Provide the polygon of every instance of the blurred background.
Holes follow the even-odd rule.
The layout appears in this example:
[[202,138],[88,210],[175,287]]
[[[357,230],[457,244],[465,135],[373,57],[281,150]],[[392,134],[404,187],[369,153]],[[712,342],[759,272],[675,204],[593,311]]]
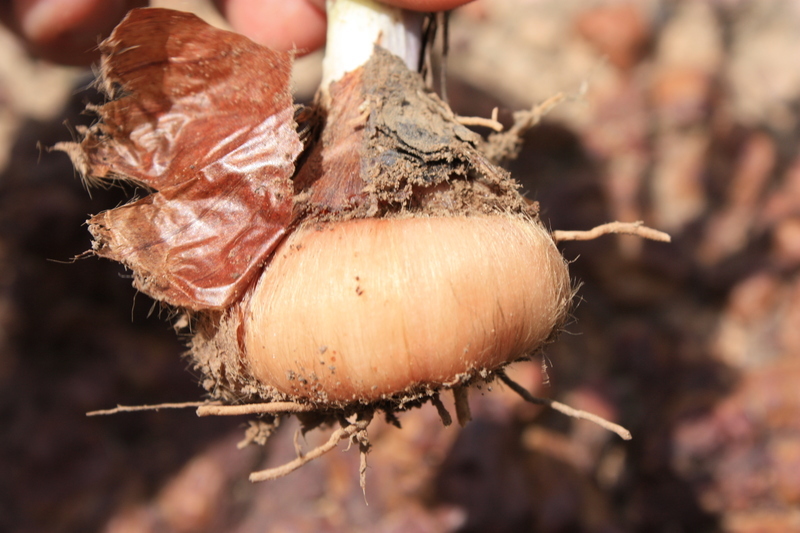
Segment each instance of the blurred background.
[[[515,366],[511,376],[537,394],[597,413],[630,428],[635,438],[628,443],[599,428],[525,403],[497,383],[472,392],[473,421],[463,429],[442,427],[431,406],[401,415],[402,431],[379,422],[372,425],[366,500],[358,485],[358,453],[341,448],[284,479],[252,486],[246,474],[293,458],[295,423],[286,421],[265,447],[235,448],[248,425],[247,419],[197,419],[190,409],[87,418],[83,413],[116,405],[198,400],[203,396],[166,314],[132,289],[130,277],[117,264],[92,258],[70,261],[90,246],[87,216],[125,201],[125,190],[84,190],[66,157],[45,148],[74,137],[74,126],[92,121],[80,111],[98,96],[87,90],[92,72],[51,65],[28,56],[10,34],[0,31],[0,528],[12,532],[493,532],[800,532],[800,41],[800,2],[787,0],[479,0],[452,13],[447,95],[457,114],[488,117],[495,106],[507,125],[512,113],[561,92],[569,97],[527,136],[525,149],[510,168],[552,229],[588,229],[605,221],[640,221],[673,234],[672,245],[614,236],[561,246],[581,291],[567,331],[536,360]],[[294,88],[300,101],[313,97],[321,55],[299,60]],[[191,9],[220,24],[219,16],[198,2],[159,2]],[[328,438],[318,431],[305,436],[309,447]]]

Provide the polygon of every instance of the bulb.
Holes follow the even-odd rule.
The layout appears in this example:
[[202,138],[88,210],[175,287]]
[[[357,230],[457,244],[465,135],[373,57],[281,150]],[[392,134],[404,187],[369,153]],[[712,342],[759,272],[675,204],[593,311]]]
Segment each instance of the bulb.
[[475,215],[352,220],[326,223],[311,223],[297,230],[280,246],[249,298],[241,308],[242,345],[248,373],[264,385],[286,395],[325,404],[368,402],[457,384],[537,351],[551,336],[565,318],[571,291],[566,265],[549,235],[539,222],[521,215]]
[[[103,44],[102,85],[112,99],[97,109],[101,121],[84,131],[82,142],[57,146],[69,154],[88,182],[121,179],[148,186],[151,195],[92,217],[93,253],[124,263],[133,273],[135,286],[157,300],[184,310],[191,318],[191,359],[212,398],[233,402],[295,401],[331,412],[373,402],[389,412],[404,409],[409,400],[429,398],[442,388],[459,387],[536,351],[551,338],[566,316],[571,290],[566,265],[532,207],[518,194],[516,182],[482,153],[492,144],[464,127],[450,110],[402,60],[368,40],[355,44],[370,53],[326,87],[300,135],[289,90],[291,54],[264,49],[242,37],[212,28],[189,14],[160,9],[133,10]],[[395,10],[387,17],[379,3],[339,0],[339,8],[382,12],[381,43],[406,43],[407,19]],[[391,27],[402,33],[403,39],[388,38]]]

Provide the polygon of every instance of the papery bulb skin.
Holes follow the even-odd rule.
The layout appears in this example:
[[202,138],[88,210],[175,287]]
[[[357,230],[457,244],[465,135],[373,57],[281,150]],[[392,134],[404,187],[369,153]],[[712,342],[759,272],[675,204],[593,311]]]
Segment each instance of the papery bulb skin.
[[539,350],[564,321],[572,292],[566,265],[546,230],[538,221],[522,215],[479,215],[366,219],[310,224],[295,231],[279,248],[241,312],[241,342],[247,371],[253,378],[291,398],[333,405],[381,400],[459,384]]

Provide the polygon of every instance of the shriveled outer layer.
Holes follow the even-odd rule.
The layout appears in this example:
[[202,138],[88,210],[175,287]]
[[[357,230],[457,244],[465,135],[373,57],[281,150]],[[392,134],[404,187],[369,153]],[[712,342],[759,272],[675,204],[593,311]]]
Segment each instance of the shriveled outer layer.
[[242,318],[244,354],[249,373],[264,384],[290,396],[326,403],[375,400],[397,394],[455,383],[531,353],[539,348],[563,322],[571,293],[566,265],[541,223],[520,215],[427,217],[425,218],[365,219],[310,225],[299,229],[283,243],[257,285]]
[[233,33],[213,28],[192,14],[163,9],[133,9],[100,47],[103,54],[100,85],[111,101],[94,109],[101,120],[90,128],[79,130],[84,137],[80,143],[59,143],[55,148],[67,152],[88,184],[114,180],[130,181],[144,186],[154,192],[138,201],[94,215],[89,221],[94,254],[124,263],[133,273],[134,285],[148,296],[171,305],[193,310],[226,309],[241,298],[259,276],[262,264],[286,232],[292,218],[294,162],[303,148],[293,119],[295,110],[289,89],[292,53],[271,51]]

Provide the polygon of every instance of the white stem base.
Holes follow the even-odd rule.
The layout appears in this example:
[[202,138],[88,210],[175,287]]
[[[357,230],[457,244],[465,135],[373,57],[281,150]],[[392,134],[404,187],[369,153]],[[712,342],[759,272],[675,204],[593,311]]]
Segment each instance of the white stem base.
[[370,57],[376,44],[401,57],[410,69],[417,70],[421,47],[421,32],[422,14],[388,6],[373,0],[327,0],[328,28],[326,51],[323,66],[322,88],[327,88],[330,83],[339,79],[347,72],[354,70],[364,64]]

